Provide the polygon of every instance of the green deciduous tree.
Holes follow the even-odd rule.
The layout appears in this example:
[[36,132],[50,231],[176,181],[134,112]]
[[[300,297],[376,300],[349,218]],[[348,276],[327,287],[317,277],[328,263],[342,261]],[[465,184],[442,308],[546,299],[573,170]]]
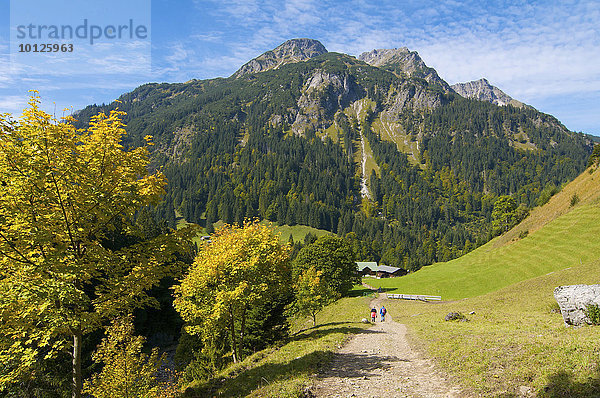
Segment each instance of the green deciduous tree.
[[136,211],[143,206],[156,203],[161,195],[166,182],[161,173],[147,174],[148,150],[146,146],[126,151],[121,144],[125,131],[120,119],[122,112],[115,111],[93,117],[88,128],[79,130],[74,127],[72,117],[59,121],[39,109],[40,98],[34,95],[19,121],[6,114],[0,117],[0,334],[0,363],[8,364],[0,376],[0,390],[28,375],[36,362],[54,358],[59,351],[72,350],[73,397],[80,398],[82,389],[81,348],[83,336],[123,313],[153,301],[145,292],[173,271],[176,250],[181,250],[185,242],[185,233],[163,235],[145,242],[117,249],[107,247],[106,236],[117,223],[128,229]]
[[589,158],[588,162],[587,167],[590,167],[594,165],[598,166],[600,163],[600,144],[596,144],[590,157]]
[[528,210],[524,204],[517,206],[516,201],[510,196],[500,196],[494,203],[492,214],[492,225],[495,232],[500,234],[506,232],[516,225],[528,215]]
[[175,286],[175,297],[174,306],[187,323],[186,330],[189,334],[201,336],[207,350],[215,346],[214,338],[222,328],[228,331],[234,362],[241,359],[248,312],[254,306],[268,303],[270,299],[289,287],[290,275],[288,264],[289,246],[281,244],[279,238],[270,227],[254,222],[246,221],[243,226],[223,225],[212,237],[212,243],[201,249],[187,275],[183,278],[181,285]]
[[510,196],[501,196],[495,201],[492,213],[492,225],[494,229],[500,233],[506,232],[516,223],[516,219],[515,214],[517,207],[515,200]]
[[332,290],[342,296],[347,294],[355,284],[360,283],[360,279],[358,275],[353,251],[351,247],[344,239],[330,235],[326,235],[319,238],[313,243],[308,245],[301,249],[294,261],[293,271],[294,275],[294,280],[300,280],[301,275],[311,268],[320,273],[319,276]]
[[327,305],[341,297],[340,294],[334,290],[332,286],[328,284],[326,279],[322,277],[324,271],[317,271],[314,267],[310,267],[302,272],[299,276],[295,284],[296,299],[293,304],[292,308],[297,315],[306,316],[311,315],[314,327],[316,324],[316,314],[322,310]]

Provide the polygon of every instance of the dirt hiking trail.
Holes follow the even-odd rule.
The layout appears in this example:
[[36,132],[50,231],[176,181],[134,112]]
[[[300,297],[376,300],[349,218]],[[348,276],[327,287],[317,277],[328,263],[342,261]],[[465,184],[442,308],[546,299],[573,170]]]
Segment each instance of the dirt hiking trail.
[[[465,393],[453,385],[435,369],[432,363],[409,345],[406,335],[407,331],[405,325],[393,322],[393,315],[388,313],[384,322],[380,322],[379,315],[374,326],[356,335],[341,349],[335,355],[331,364],[316,377],[310,390],[315,397],[363,397],[376,398],[383,397],[466,397]],[[378,298],[371,301],[370,308],[380,309],[384,299]],[[365,307],[365,319],[369,314],[369,309]]]

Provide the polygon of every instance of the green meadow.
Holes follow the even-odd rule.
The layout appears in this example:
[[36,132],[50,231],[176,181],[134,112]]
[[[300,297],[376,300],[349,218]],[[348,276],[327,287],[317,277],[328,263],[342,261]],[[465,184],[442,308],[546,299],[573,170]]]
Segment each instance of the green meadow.
[[[563,285],[600,283],[600,172],[584,173],[543,206],[533,210],[530,216],[514,229],[459,259],[427,267],[407,277],[377,280],[369,279],[369,284],[400,292],[442,295],[444,302],[431,303],[390,300],[387,306],[397,321],[407,324],[414,343],[434,359],[438,366],[449,372],[455,381],[476,396],[497,397],[535,396],[542,397],[600,397],[600,328],[591,326],[575,328],[565,326],[553,295],[554,288]],[[450,312],[459,312],[466,316],[467,321],[445,321],[443,317]],[[581,199],[572,206],[574,194]]]
[[[438,303],[411,302],[400,300],[388,300],[387,307],[395,320],[408,325],[414,343],[433,357],[437,365],[452,375],[455,381],[474,395],[493,397],[537,396],[542,397],[600,397],[600,328],[589,326],[577,328],[565,326],[553,296],[553,289],[559,285],[600,283],[600,261],[596,260],[514,284],[492,293],[459,301]],[[443,317],[450,312],[461,312],[469,321],[445,321]]]
[[397,293],[441,295],[443,300],[453,300],[468,297],[473,297],[511,285],[517,282],[591,261],[599,257],[600,251],[600,206],[584,205],[552,222],[544,228],[524,238],[498,248],[491,248],[492,242],[464,256],[450,262],[434,264],[405,277],[381,279],[364,278],[370,286],[392,289]]
[[[296,225],[292,226],[286,225],[277,225],[277,223],[272,223],[275,228],[276,233],[279,233],[281,242],[289,242],[290,234],[295,242],[303,241],[306,235],[310,233],[315,236],[318,237],[331,233],[328,231],[319,229],[304,225]],[[184,219],[181,215],[177,213],[177,224],[176,228],[179,229],[191,224]],[[204,227],[199,226],[199,232],[197,237],[192,240],[198,244],[202,244],[201,236],[208,235]],[[223,222],[219,220],[213,224],[214,228],[216,229],[222,226]],[[265,223],[269,223],[267,220]]]

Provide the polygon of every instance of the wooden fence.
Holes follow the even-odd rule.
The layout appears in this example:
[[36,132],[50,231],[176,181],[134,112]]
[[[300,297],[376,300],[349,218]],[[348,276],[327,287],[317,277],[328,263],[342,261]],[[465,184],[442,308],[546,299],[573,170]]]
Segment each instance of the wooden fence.
[[441,296],[422,295],[400,294],[387,294],[387,298],[392,299],[418,300],[425,301],[441,301]]

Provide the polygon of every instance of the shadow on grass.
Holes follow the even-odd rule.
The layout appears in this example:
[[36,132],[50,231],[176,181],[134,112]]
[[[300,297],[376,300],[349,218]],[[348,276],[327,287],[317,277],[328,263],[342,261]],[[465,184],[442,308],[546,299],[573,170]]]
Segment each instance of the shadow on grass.
[[587,380],[582,382],[574,380],[574,374],[564,371],[559,371],[549,377],[549,382],[538,395],[539,397],[554,398],[588,397],[600,397],[600,374],[593,378],[591,377]]
[[298,357],[286,363],[267,363],[248,369],[244,369],[238,374],[233,377],[224,378],[212,380],[193,388],[188,388],[185,392],[183,396],[187,398],[198,397],[210,397],[214,396],[225,397],[240,397],[249,395],[252,391],[260,387],[274,382],[280,380],[298,376],[312,374],[318,371],[319,367],[330,360],[333,354],[329,351],[324,351],[315,351],[302,357]]
[[[353,323],[345,322],[332,322],[323,325],[319,325],[299,332],[294,335],[290,338],[290,341],[315,340],[323,337],[331,333],[352,334],[352,335],[370,333],[384,333],[381,331],[376,331],[355,326],[349,326]],[[333,327],[337,325],[346,325],[348,326]],[[357,324],[361,324],[363,323],[355,322]]]
[[265,385],[292,377],[296,378],[303,375],[309,375],[317,373],[322,365],[331,363],[330,368],[318,377],[324,378],[329,377],[356,378],[370,377],[375,375],[377,369],[385,369],[392,366],[394,362],[410,361],[392,356],[384,356],[369,354],[343,354],[320,350],[292,360],[286,363],[267,363],[248,369],[243,369],[238,373],[232,376],[213,380],[204,383],[193,388],[188,388],[183,395],[185,398],[218,396],[223,397],[240,397],[249,395],[252,391]]
[[391,356],[378,355],[366,352],[362,354],[346,353],[336,353],[331,363],[331,368],[319,375],[319,378],[337,377],[338,378],[359,378],[370,377],[376,374],[372,371],[386,369],[393,366],[394,362],[410,362],[410,360]]

